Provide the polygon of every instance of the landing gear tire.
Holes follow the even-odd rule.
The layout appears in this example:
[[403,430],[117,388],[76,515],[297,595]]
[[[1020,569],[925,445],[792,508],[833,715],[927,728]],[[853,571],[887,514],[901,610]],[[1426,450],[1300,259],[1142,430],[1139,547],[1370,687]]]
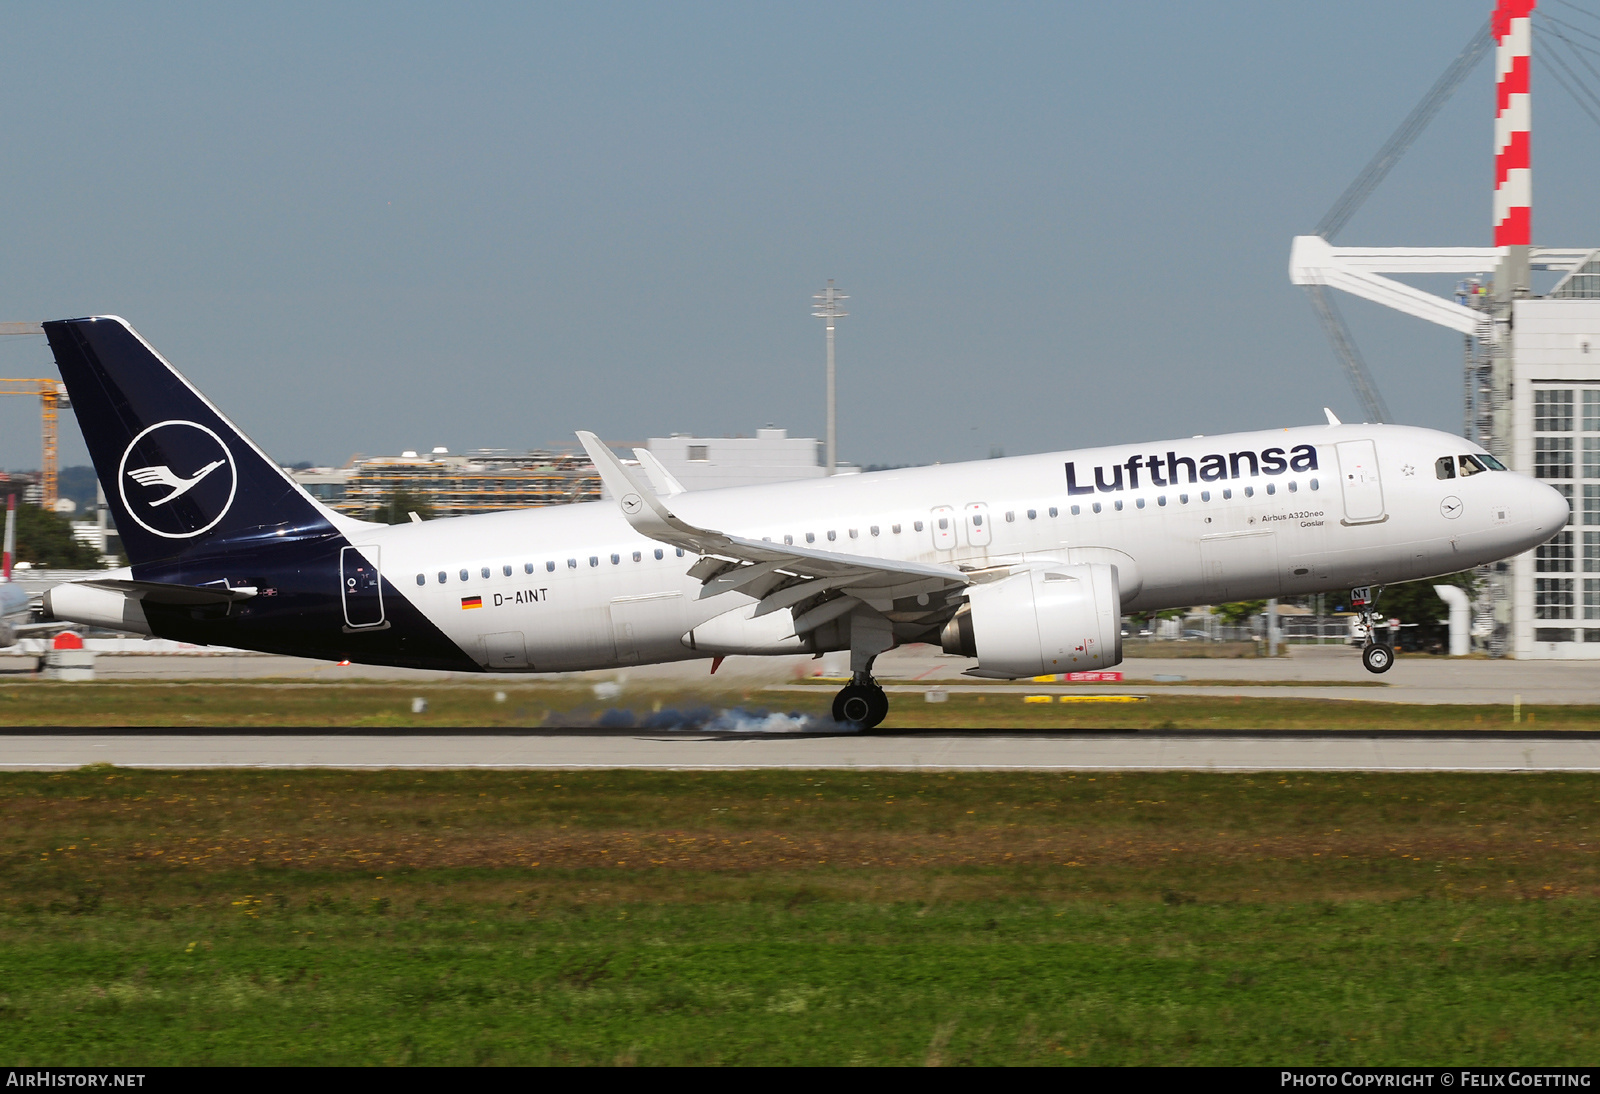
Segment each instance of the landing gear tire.
[[1394,664],[1394,652],[1391,646],[1375,643],[1364,647],[1362,657],[1364,666],[1370,673],[1379,674],[1387,671]]
[[864,729],[871,729],[881,723],[887,715],[889,707],[888,699],[882,688],[875,683],[867,684],[850,684],[839,691],[832,704],[832,714],[835,721]]

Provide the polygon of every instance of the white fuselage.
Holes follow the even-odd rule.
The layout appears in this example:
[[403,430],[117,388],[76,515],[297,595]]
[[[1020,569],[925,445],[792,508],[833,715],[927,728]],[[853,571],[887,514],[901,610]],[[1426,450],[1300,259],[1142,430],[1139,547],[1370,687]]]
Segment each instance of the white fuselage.
[[[1125,613],[1391,583],[1459,571],[1517,554],[1549,538],[1567,521],[1567,504],[1554,489],[1509,470],[1439,478],[1438,461],[1482,450],[1452,435],[1407,426],[1335,425],[1194,438],[681,494],[671,497],[672,510],[688,522],[734,535],[848,554],[979,568],[1038,560],[1117,563]],[[706,656],[689,645],[688,632],[753,602],[738,591],[701,599],[702,583],[687,572],[698,558],[636,533],[610,501],[391,526],[367,525],[346,529],[351,542],[453,641],[488,667],[526,672],[597,668]],[[495,657],[510,641],[527,655]],[[751,653],[772,650],[753,637]]]

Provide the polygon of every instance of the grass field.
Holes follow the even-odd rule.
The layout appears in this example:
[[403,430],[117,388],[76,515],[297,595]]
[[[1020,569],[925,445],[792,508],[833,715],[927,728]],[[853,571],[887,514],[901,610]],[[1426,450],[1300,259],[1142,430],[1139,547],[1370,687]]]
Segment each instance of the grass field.
[[1588,1064],[1600,1049],[1599,777],[1586,775],[1342,775],[507,772],[145,772],[92,768],[70,773],[0,775],[0,1058],[9,1064],[326,1063],[933,1063]]
[[[594,725],[671,727],[675,719],[693,725],[729,708],[796,712],[826,718],[835,688],[811,686],[781,690],[639,689],[602,703],[589,688],[563,685],[250,683],[192,681],[180,683],[36,683],[0,685],[0,728],[37,726],[114,727],[328,727],[373,728],[590,726]],[[1600,730],[1600,706],[1523,704],[1518,721],[1509,705],[1450,705],[1173,694],[1160,686],[1108,686],[1106,692],[1147,694],[1147,702],[1024,704],[1028,686],[1000,687],[985,695],[951,694],[945,703],[926,703],[918,693],[895,693],[884,730],[915,728],[1165,729],[1448,730]],[[428,700],[425,714],[410,712],[415,696]]]

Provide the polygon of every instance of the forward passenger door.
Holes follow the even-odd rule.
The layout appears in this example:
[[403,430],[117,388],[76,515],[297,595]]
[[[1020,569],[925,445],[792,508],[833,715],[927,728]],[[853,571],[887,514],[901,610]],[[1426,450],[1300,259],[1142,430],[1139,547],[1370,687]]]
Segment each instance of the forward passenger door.
[[1340,470],[1346,524],[1376,523],[1386,519],[1384,496],[1380,479],[1375,443],[1371,440],[1340,441],[1336,446]]

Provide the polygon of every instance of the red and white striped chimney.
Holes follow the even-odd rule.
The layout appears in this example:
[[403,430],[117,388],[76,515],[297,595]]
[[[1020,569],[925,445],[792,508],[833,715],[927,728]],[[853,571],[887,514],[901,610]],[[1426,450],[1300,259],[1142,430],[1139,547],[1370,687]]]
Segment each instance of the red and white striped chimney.
[[1531,245],[1530,81],[1531,15],[1538,0],[1497,0],[1491,27],[1496,46],[1496,112],[1494,130],[1495,160],[1495,187],[1493,209],[1494,245],[1499,248]]

